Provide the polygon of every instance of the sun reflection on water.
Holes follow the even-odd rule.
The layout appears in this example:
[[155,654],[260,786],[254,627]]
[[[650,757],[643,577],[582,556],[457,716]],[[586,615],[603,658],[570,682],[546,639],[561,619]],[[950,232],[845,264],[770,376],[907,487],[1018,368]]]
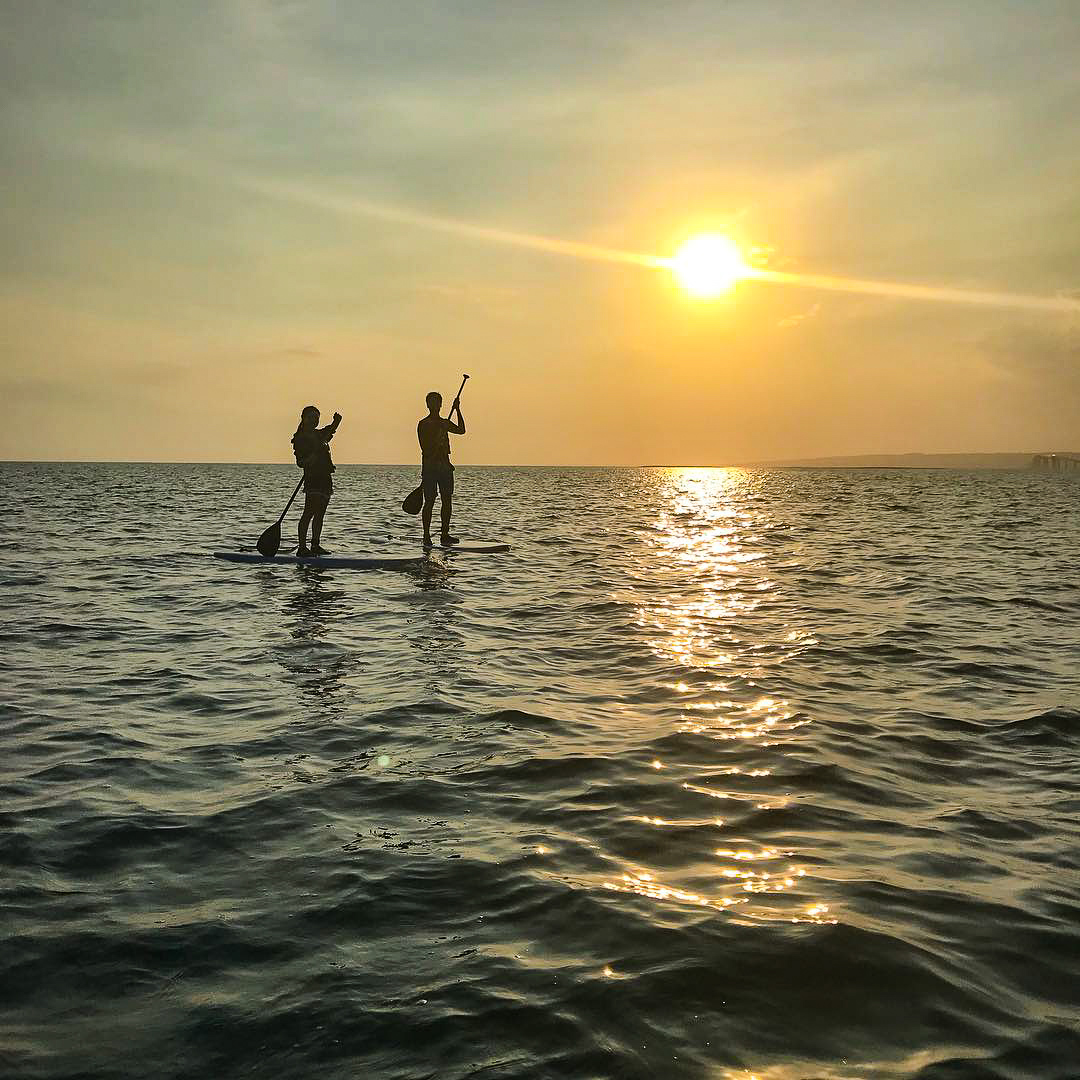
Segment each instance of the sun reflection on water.
[[[765,536],[777,526],[755,499],[753,475],[738,469],[675,469],[665,475],[664,500],[648,542],[655,557],[647,561],[653,574],[632,597],[636,619],[656,656],[673,667],[671,681],[662,683],[678,713],[672,733],[714,743],[716,750],[695,749],[704,759],[687,762],[654,758],[647,764],[655,774],[670,774],[678,789],[666,801],[653,784],[648,797],[684,811],[665,814],[659,806],[627,817],[634,826],[670,834],[685,829],[702,837],[701,851],[680,882],[678,872],[661,874],[645,866],[624,867],[601,883],[606,890],[640,896],[659,903],[687,905],[729,912],[751,921],[834,923],[828,907],[811,895],[808,874],[795,851],[773,839],[765,813],[797,807],[800,796],[772,780],[788,746],[802,738],[811,720],[767,685],[779,665],[816,641],[811,628],[798,625],[782,604],[778,584],[769,576]],[[693,799],[725,801],[723,816],[686,816]]]

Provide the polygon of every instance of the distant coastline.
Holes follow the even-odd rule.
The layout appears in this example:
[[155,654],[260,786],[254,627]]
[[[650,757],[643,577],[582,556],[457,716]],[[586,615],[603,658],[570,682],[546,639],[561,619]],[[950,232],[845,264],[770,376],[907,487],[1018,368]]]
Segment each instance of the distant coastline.
[[965,469],[1027,470],[1031,468],[1036,453],[1055,453],[1060,456],[1080,457],[1080,453],[1073,451],[1040,451],[1027,453],[924,454],[920,453],[854,455],[747,462],[747,466],[777,468],[852,468],[943,469]]

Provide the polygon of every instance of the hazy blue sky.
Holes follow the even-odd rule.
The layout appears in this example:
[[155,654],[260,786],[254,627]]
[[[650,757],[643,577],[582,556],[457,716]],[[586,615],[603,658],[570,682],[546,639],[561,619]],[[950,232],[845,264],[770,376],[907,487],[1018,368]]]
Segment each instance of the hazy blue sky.
[[664,270],[552,254],[366,212],[371,204],[496,228],[664,256],[695,230],[727,230],[744,247],[769,247],[771,265],[788,271],[1080,298],[1080,3],[1018,3],[620,3],[36,2],[0,3],[0,143],[5,177],[0,255],[1,392],[8,406],[0,457],[287,461],[297,413],[310,400],[346,416],[335,446],[341,461],[411,461],[425,391],[452,392],[469,370],[463,462],[700,463],[861,452],[1020,450],[1080,447],[1080,315],[932,302],[743,281],[732,296],[708,303],[682,295]]

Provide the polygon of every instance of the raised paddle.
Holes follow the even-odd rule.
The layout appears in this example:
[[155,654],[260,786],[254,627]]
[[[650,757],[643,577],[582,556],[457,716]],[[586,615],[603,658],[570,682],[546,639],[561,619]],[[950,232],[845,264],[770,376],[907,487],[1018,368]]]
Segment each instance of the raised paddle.
[[[423,486],[422,484],[406,496],[402,503],[402,510],[411,515],[415,515],[419,513],[423,505]],[[462,383],[451,407],[451,413],[455,405],[459,404],[460,396],[470,376],[464,373]]]
[[463,374],[463,379],[457,395],[456,395],[451,407],[451,412],[459,404],[461,392],[462,393],[466,383],[470,377],[468,374]]
[[288,511],[304,483],[304,479],[302,477],[276,523],[267,528],[257,541],[256,548],[265,559],[273,558],[279,551],[281,540],[281,525]]

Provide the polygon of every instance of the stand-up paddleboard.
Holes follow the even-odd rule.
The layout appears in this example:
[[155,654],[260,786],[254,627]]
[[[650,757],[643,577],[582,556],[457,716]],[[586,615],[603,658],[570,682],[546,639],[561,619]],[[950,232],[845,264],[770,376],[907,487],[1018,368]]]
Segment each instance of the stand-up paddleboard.
[[299,557],[292,555],[279,555],[268,558],[256,553],[228,552],[214,552],[215,558],[234,563],[271,565],[276,564],[294,564],[337,569],[370,570],[398,570],[418,568],[430,562],[425,556],[383,557],[347,557],[343,556]]

